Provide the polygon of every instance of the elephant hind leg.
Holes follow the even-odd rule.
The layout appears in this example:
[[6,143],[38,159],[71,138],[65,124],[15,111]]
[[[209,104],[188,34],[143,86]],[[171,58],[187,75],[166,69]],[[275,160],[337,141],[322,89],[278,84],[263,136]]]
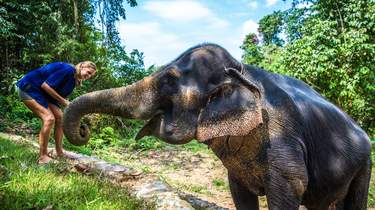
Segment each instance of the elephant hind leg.
[[348,192],[344,200],[344,210],[363,210],[367,209],[367,203],[368,191],[371,174],[371,159],[369,159],[367,165],[360,170],[359,171],[356,176],[352,181],[349,188]]

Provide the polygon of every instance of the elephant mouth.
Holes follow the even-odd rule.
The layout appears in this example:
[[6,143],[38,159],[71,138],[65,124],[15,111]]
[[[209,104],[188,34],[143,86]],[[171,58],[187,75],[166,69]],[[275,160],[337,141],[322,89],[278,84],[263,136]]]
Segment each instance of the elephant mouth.
[[176,127],[169,124],[167,126],[166,118],[164,113],[158,113],[151,118],[141,129],[137,134],[135,138],[137,140],[139,140],[146,136],[153,136],[157,137],[166,142],[172,144],[181,144],[188,143],[192,138],[194,138],[189,135],[183,134],[180,133],[180,129]]
[[186,126],[181,125],[184,123],[177,124],[169,122],[167,114],[161,110],[154,114],[152,118],[143,126],[137,134],[135,138],[137,140],[139,140],[146,136],[154,136],[159,138],[165,142],[172,144],[183,144],[187,143],[193,139],[196,133],[196,130]]
[[150,136],[153,135],[159,137],[162,132],[161,131],[162,126],[163,128],[164,122],[164,116],[163,111],[159,110],[161,111],[157,111],[153,116],[141,129],[137,134],[135,138],[137,140],[141,139],[146,136]]

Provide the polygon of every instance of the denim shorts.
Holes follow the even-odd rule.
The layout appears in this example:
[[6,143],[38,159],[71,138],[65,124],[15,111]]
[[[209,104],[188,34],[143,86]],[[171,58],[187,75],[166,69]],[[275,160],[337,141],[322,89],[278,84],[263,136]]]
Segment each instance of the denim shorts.
[[48,109],[48,103],[50,103],[55,105],[58,107],[60,107],[59,103],[56,100],[50,99],[52,97],[49,97],[41,92],[34,91],[32,92],[27,92],[22,90],[18,87],[16,85],[16,89],[18,93],[19,98],[23,101],[26,100],[34,100],[47,109]]
[[16,88],[16,89],[18,93],[19,98],[22,100],[33,100],[33,98],[28,94],[17,87]]

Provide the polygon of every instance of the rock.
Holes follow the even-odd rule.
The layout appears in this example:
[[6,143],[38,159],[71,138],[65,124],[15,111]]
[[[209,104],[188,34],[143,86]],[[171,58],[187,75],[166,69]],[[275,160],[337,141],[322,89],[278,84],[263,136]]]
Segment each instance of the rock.
[[152,199],[156,205],[156,209],[163,210],[168,210],[172,209],[177,210],[187,210],[194,209],[190,204],[183,200],[175,193],[172,190],[168,185],[158,180],[156,181],[153,180],[147,183],[143,183],[140,185],[134,187],[135,191],[134,193],[136,197],[143,199]]

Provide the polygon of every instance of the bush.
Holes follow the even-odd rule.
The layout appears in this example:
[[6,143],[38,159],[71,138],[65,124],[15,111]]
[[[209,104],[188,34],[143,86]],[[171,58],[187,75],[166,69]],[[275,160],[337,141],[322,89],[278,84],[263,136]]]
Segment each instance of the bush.
[[120,138],[119,134],[115,132],[115,130],[111,127],[108,126],[101,129],[102,130],[98,133],[95,133],[90,139],[87,146],[93,149],[101,149],[104,147],[116,145],[118,145],[119,140]]
[[[257,37],[251,34],[246,37],[241,47],[244,51],[243,59],[245,63],[257,65],[273,72],[285,74],[302,80],[350,115],[371,137],[375,137],[375,106],[375,80],[375,35],[375,2],[363,0],[334,1],[315,1],[305,8],[294,7],[282,13],[275,12],[271,15],[265,16],[259,23],[261,29],[268,29],[259,31],[263,41],[259,46]],[[283,46],[278,41],[281,34],[280,28],[285,28],[287,44]],[[305,1],[293,1],[294,5]],[[278,21],[283,17],[283,21]]]
[[21,102],[16,94],[12,94],[7,96],[0,95],[0,114],[1,112],[0,121],[0,131],[7,132],[14,132],[19,134],[30,133],[36,133],[40,130],[41,126],[41,120],[36,116]]

